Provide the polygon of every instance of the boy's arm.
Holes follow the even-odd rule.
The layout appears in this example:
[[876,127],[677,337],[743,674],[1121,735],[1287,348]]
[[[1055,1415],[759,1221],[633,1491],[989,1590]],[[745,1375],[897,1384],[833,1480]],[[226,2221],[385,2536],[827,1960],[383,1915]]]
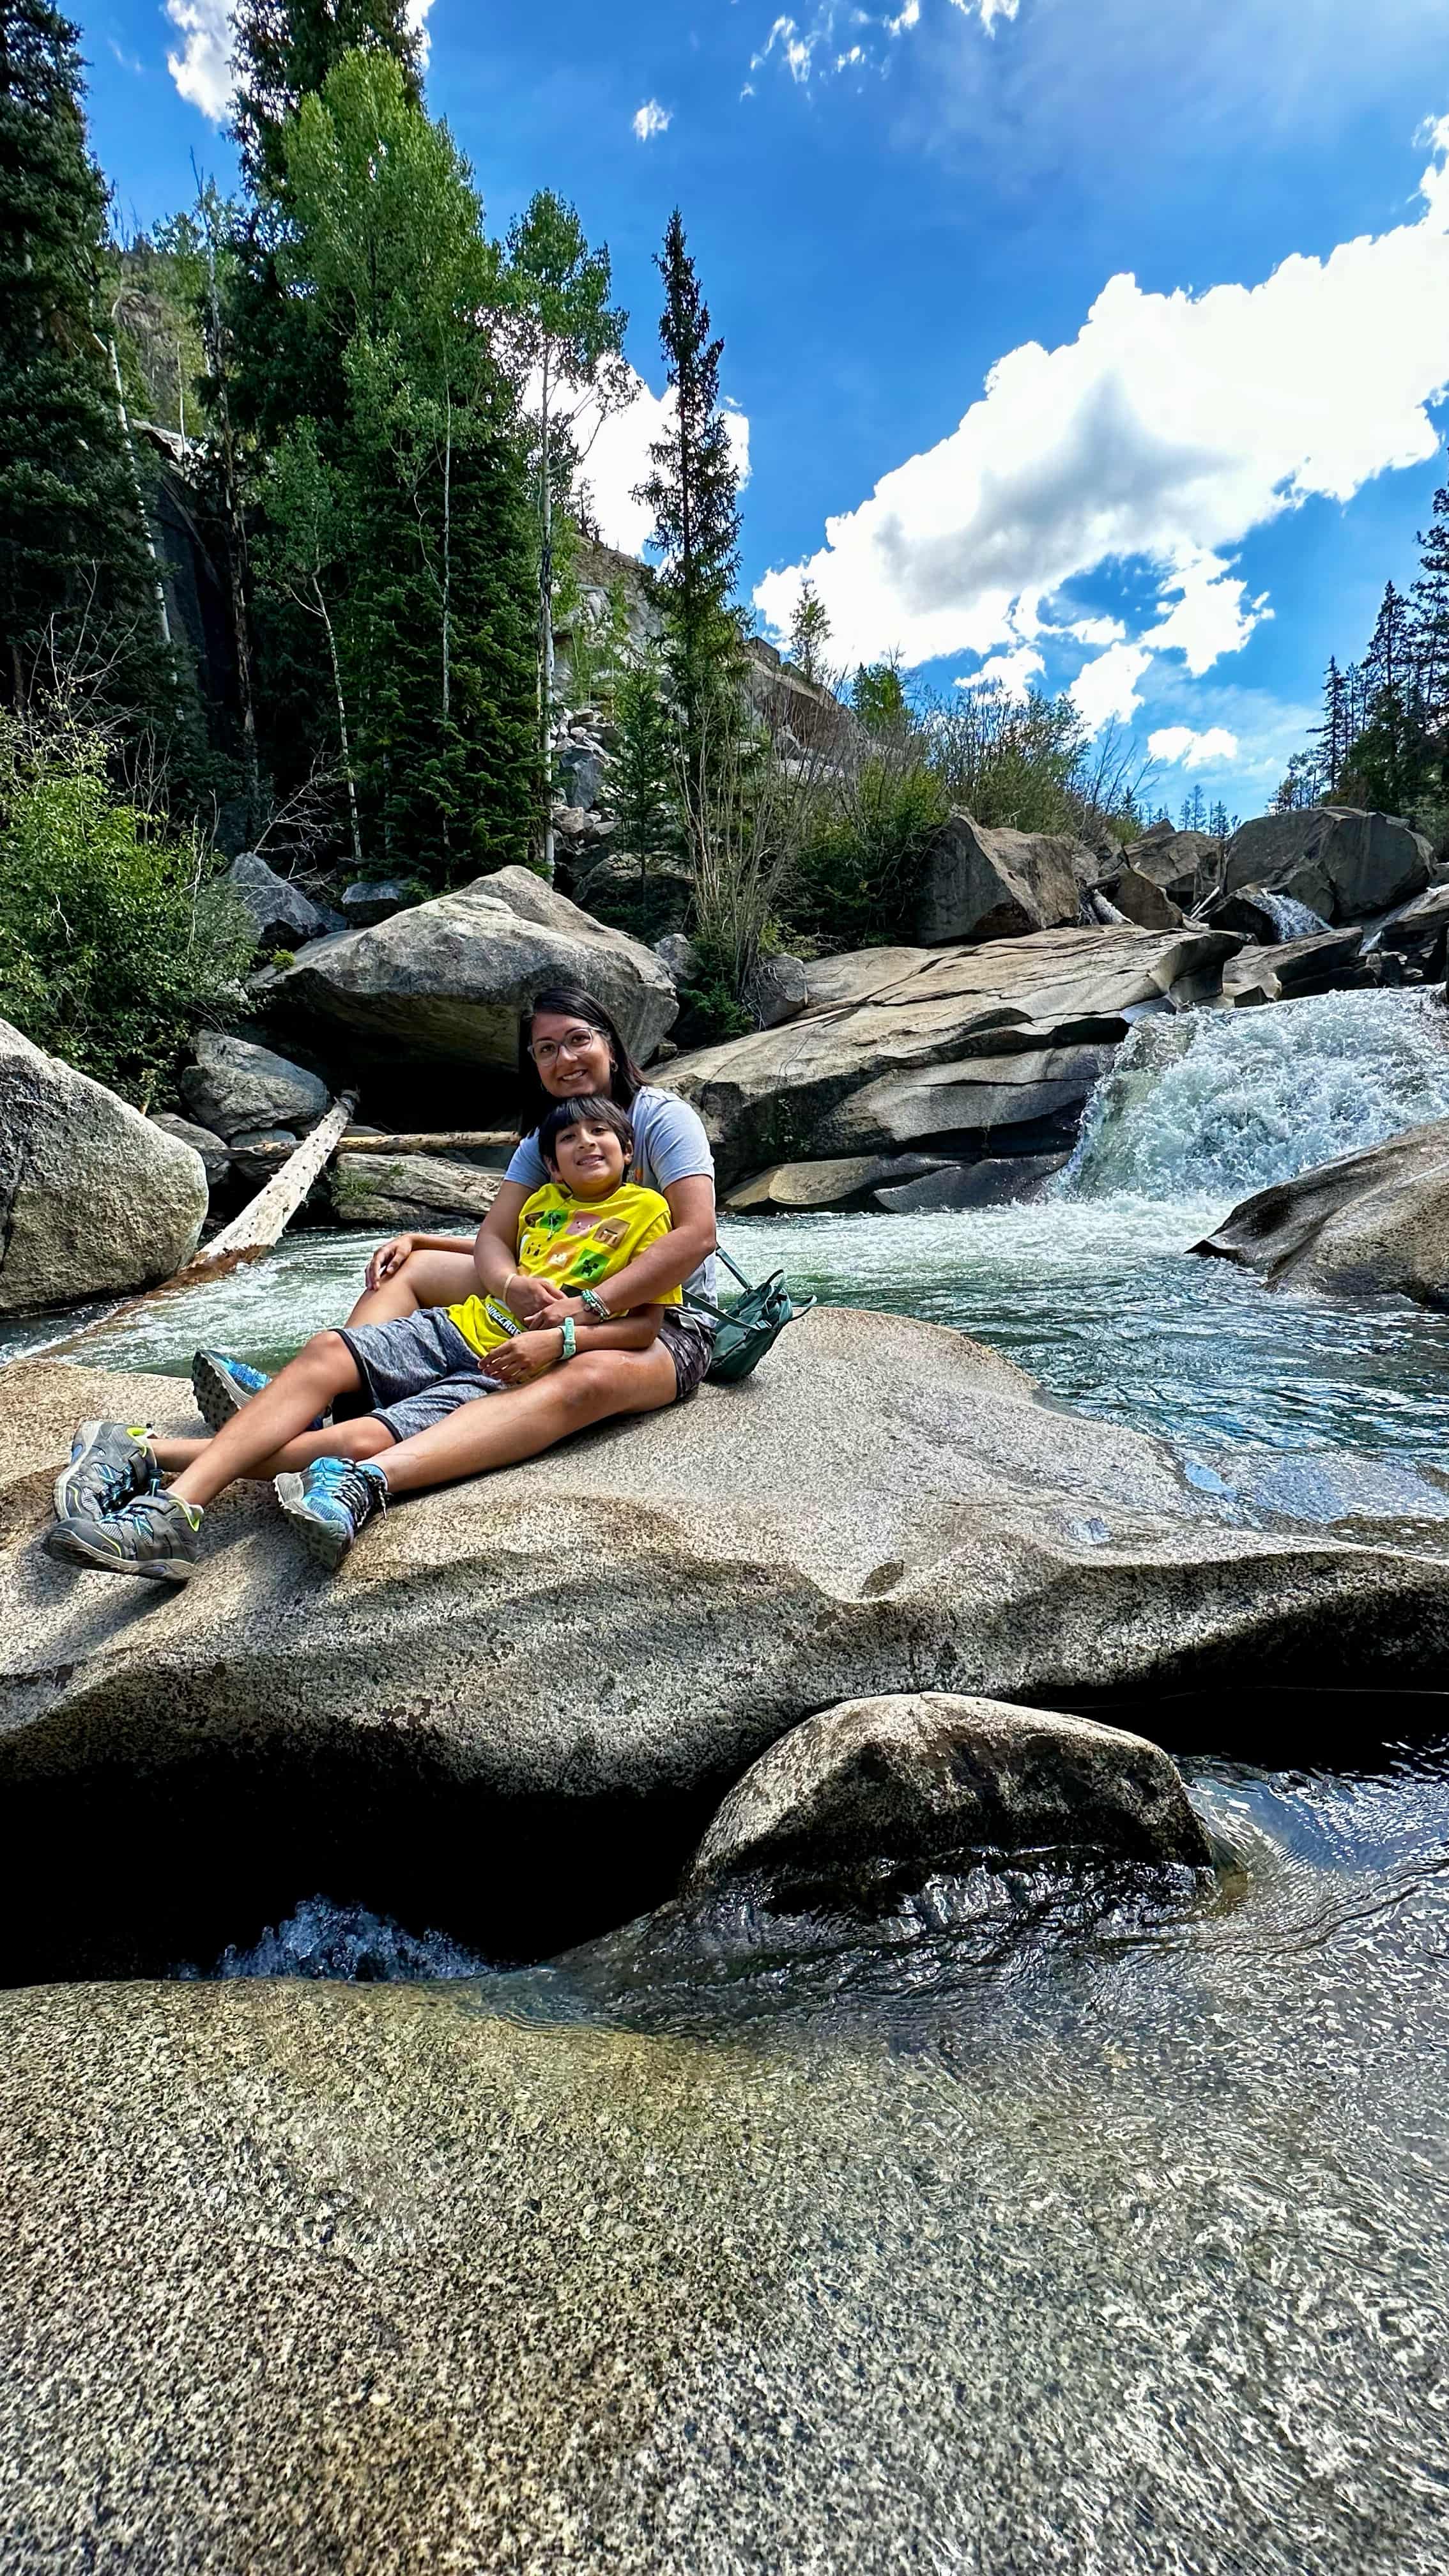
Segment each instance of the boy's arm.
[[[563,1336],[559,1326],[528,1330],[487,1355],[486,1372],[508,1386],[524,1384],[562,1362]],[[656,1340],[665,1309],[659,1305],[647,1306],[606,1325],[587,1322],[576,1327],[576,1349],[581,1353],[589,1349],[644,1350]]]
[[[715,1185],[707,1175],[689,1175],[672,1184],[662,1193],[670,1209],[671,1226],[619,1271],[595,1283],[596,1292],[612,1312],[627,1313],[683,1284],[716,1247]],[[551,1287],[547,1291],[547,1320],[559,1322],[566,1313],[581,1322],[587,1315],[577,1299]]]

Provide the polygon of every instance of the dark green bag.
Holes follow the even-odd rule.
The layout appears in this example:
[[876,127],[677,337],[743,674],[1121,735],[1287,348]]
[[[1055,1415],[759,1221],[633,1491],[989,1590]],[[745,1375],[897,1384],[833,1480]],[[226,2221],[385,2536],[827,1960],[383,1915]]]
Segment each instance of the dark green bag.
[[690,1293],[685,1296],[687,1308],[715,1318],[714,1356],[707,1375],[715,1383],[739,1383],[752,1372],[788,1323],[807,1313],[817,1301],[812,1294],[795,1300],[788,1290],[781,1270],[757,1286],[752,1285],[724,1251],[717,1247],[717,1257],[746,1292],[726,1310]]

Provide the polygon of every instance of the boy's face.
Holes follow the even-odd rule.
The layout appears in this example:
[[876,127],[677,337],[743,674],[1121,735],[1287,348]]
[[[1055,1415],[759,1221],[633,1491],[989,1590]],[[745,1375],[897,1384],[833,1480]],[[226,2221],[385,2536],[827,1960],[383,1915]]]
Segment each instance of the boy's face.
[[614,1131],[603,1120],[586,1120],[561,1130],[554,1140],[552,1167],[561,1186],[582,1200],[600,1200],[609,1196],[622,1182],[626,1166],[625,1147]]

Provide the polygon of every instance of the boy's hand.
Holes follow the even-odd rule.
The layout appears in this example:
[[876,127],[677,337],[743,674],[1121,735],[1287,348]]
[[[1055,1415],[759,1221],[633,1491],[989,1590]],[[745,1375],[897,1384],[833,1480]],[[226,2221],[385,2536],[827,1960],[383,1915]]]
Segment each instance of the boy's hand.
[[510,1277],[502,1301],[521,1323],[535,1327],[557,1325],[569,1309],[568,1301],[562,1296],[557,1286],[544,1279],[514,1272]]
[[402,1267],[415,1248],[415,1237],[409,1233],[402,1233],[386,1241],[373,1255],[367,1264],[366,1285],[369,1291],[375,1290]]
[[562,1335],[554,1328],[524,1331],[488,1354],[485,1364],[486,1373],[505,1386],[519,1386],[529,1383],[562,1358]]

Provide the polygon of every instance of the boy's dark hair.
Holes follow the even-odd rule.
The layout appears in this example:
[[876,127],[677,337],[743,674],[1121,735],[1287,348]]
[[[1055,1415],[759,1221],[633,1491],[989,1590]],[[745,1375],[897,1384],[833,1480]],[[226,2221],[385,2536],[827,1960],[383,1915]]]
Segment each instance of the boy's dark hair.
[[611,1057],[610,1094],[620,1109],[629,1110],[644,1079],[608,1009],[580,988],[560,987],[542,989],[534,995],[520,1022],[518,1066],[520,1099],[519,1135],[538,1129],[541,1138],[542,1125],[554,1103],[539,1077],[529,1050],[534,1017],[540,1013],[578,1019],[604,1036]]
[[633,1128],[624,1110],[603,1095],[581,1095],[554,1103],[537,1131],[539,1151],[551,1169],[558,1168],[554,1148],[559,1135],[568,1128],[585,1123],[602,1123],[619,1138],[624,1152],[626,1178],[634,1150]]

